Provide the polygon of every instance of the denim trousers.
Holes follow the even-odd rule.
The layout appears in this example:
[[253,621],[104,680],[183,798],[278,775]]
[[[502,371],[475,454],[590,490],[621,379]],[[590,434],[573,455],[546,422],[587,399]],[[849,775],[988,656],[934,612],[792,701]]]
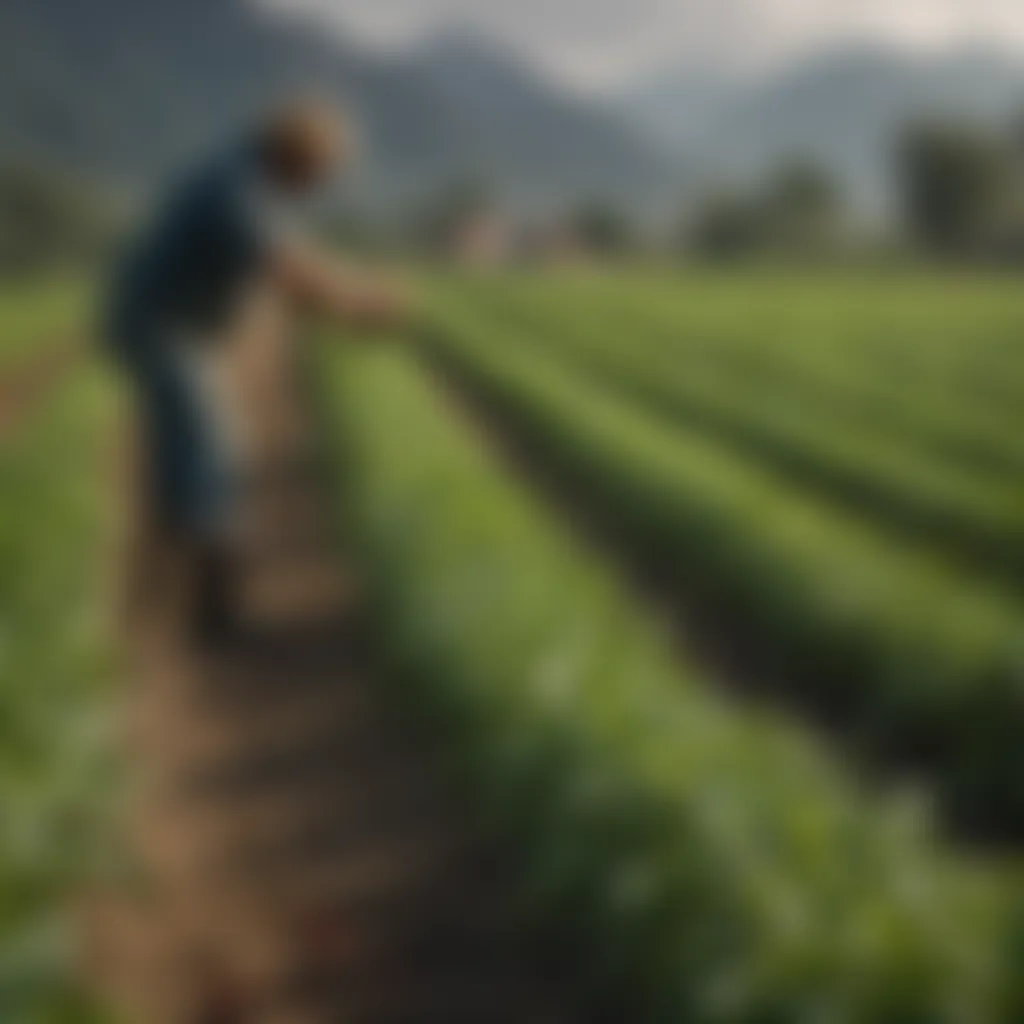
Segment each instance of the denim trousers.
[[134,354],[124,361],[136,395],[153,502],[163,524],[188,536],[211,539],[222,533],[232,518],[237,476],[215,396],[204,384],[200,363],[187,341],[139,345]]

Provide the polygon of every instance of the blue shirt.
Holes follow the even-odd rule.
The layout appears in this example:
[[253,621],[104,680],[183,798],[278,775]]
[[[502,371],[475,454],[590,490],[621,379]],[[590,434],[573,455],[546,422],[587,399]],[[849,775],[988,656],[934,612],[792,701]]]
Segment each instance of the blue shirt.
[[267,188],[262,183],[254,153],[247,146],[200,169],[178,189],[136,246],[114,285],[112,329],[114,345],[127,354],[174,330],[213,334],[226,323],[245,289],[257,278],[274,243],[276,230]]

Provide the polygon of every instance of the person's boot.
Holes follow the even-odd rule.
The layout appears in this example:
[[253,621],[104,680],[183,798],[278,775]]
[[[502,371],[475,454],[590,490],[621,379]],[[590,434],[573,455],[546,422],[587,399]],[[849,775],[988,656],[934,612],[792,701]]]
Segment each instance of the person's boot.
[[221,649],[231,642],[238,630],[237,609],[236,568],[234,558],[224,547],[211,544],[202,546],[198,553],[195,599],[194,636],[202,649]]

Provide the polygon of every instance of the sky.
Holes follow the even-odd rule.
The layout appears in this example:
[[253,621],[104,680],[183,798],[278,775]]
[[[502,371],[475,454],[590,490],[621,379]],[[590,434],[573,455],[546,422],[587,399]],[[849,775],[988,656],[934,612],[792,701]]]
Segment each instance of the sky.
[[715,65],[735,70],[759,70],[837,42],[879,41],[928,50],[980,43],[1014,46],[1024,52],[1024,0],[264,0],[274,6],[323,14],[347,32],[382,47],[402,46],[432,33],[453,28],[493,36],[566,84],[586,90],[603,90],[683,62]]

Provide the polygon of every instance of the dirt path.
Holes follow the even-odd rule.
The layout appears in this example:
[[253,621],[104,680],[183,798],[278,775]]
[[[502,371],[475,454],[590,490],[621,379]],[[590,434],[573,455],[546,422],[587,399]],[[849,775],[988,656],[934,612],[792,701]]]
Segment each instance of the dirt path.
[[565,1020],[513,932],[510,895],[500,863],[446,785],[431,743],[374,679],[372,652],[360,634],[357,589],[338,561],[297,388],[282,385],[280,346],[265,341],[243,377],[246,408],[254,413],[256,468],[247,517],[246,602],[262,639],[206,659],[173,646],[147,645],[125,705],[126,749],[133,790],[126,822],[132,891],[106,898],[91,911],[89,967],[98,984],[138,1024],[537,1024]]

